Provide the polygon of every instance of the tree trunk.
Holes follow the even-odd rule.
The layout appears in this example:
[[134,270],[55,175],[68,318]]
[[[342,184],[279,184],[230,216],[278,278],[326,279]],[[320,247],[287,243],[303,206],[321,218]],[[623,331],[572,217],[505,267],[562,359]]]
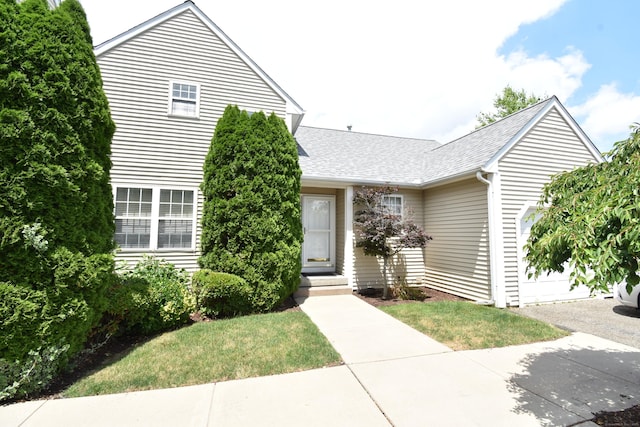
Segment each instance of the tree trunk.
[[384,300],[388,299],[388,284],[387,273],[388,257],[384,255],[383,260],[383,294],[382,299]]

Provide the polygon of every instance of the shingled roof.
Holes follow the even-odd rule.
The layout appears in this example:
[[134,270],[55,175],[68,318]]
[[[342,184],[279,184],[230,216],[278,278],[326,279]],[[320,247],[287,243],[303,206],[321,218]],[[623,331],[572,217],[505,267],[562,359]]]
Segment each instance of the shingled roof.
[[423,161],[426,153],[441,145],[437,141],[405,138],[300,126],[295,134],[299,151],[299,160],[303,173],[303,178],[360,183],[368,182],[416,185],[422,182]]
[[502,149],[506,146],[548,105],[558,99],[552,97],[486,126],[479,128],[473,132],[430,151],[425,157],[424,168],[422,177],[424,184],[450,177],[476,171],[485,166]]
[[303,179],[337,181],[348,183],[388,183],[394,185],[418,186],[478,171],[490,162],[543,112],[547,111],[551,104],[561,105],[556,97],[552,97],[477,130],[469,134],[443,145],[434,140],[403,138],[362,133],[300,126],[295,136],[298,143],[300,165],[303,172]]

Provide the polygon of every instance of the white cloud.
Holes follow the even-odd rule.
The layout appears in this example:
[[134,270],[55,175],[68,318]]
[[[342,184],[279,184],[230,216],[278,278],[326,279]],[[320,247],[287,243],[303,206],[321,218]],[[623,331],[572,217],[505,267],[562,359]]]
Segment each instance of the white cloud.
[[640,95],[621,93],[614,82],[606,85],[601,86],[599,90],[584,103],[580,105],[568,107],[571,114],[580,121],[583,129],[601,150],[608,151],[613,147],[614,142],[625,139],[629,136],[629,125],[640,121]]
[[541,55],[531,58],[521,51],[513,52],[503,59],[504,63],[503,77],[510,79],[510,84],[515,88],[525,88],[529,91],[540,96],[547,95],[556,95],[560,100],[567,99],[582,85],[582,78],[584,74],[590,67],[580,50],[570,49],[568,53],[560,57],[552,58],[546,55]]

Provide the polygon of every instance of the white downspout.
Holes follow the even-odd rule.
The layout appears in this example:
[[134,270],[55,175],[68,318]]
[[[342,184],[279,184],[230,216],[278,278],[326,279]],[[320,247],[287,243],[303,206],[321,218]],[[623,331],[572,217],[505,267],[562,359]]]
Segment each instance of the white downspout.
[[[491,287],[491,294],[492,300],[488,302],[499,308],[506,308],[506,299],[504,281],[504,265],[503,258],[504,254],[502,248],[503,244],[502,239],[501,209],[500,200],[496,200],[496,189],[499,193],[499,177],[494,173],[489,173],[489,179],[484,178],[482,171],[478,171],[475,176],[479,181],[487,185],[488,214],[490,261]],[[494,188],[498,185],[498,189]]]

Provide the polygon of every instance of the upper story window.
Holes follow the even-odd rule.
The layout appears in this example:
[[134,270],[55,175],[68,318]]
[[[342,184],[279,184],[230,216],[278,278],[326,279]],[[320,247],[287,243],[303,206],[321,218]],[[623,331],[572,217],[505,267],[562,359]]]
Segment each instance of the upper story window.
[[403,199],[401,195],[387,195],[382,197],[382,205],[385,211],[390,214],[394,215],[403,216]]
[[200,87],[198,84],[183,82],[170,82],[170,97],[169,114],[174,116],[195,117],[199,117],[199,105]]

